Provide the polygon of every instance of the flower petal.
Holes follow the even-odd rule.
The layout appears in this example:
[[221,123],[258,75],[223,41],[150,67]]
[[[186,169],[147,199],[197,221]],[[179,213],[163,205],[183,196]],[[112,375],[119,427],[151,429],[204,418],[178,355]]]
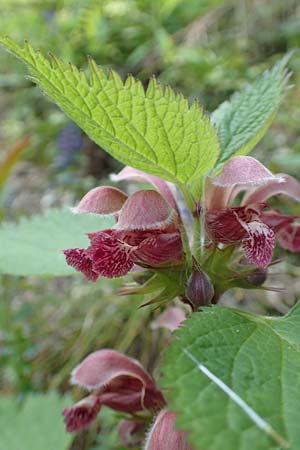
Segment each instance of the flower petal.
[[122,207],[128,197],[125,193],[116,188],[107,186],[100,186],[102,187],[97,187],[89,191],[81,200],[79,204],[76,208],[73,208],[73,212],[78,213],[90,213],[94,214],[107,215],[116,214]]
[[255,220],[247,224],[247,232],[248,236],[243,239],[243,248],[246,256],[249,262],[254,264],[263,269],[267,268],[271,261],[273,252],[275,245],[275,235],[272,229],[259,220]]
[[296,200],[300,201],[300,183],[294,178],[288,175],[284,174],[280,174],[278,175],[282,180],[279,184],[277,180],[271,180],[265,185],[260,187],[245,195],[243,199],[243,205],[254,203],[259,203],[264,201],[271,197],[279,194],[283,194],[288,196]]
[[227,244],[228,243],[237,242],[242,240],[246,235],[245,226],[242,225],[248,221],[249,221],[246,213],[245,212],[245,208],[239,207],[231,208],[213,211],[208,211],[205,216],[205,225],[207,233],[211,240]]
[[77,403],[73,406],[69,408],[64,409],[63,414],[67,432],[76,432],[89,426],[96,418],[100,410],[100,405],[98,400],[96,396],[91,395],[91,396],[85,398]]
[[177,430],[175,425],[176,419],[176,414],[163,409],[157,417],[147,438],[145,446],[145,450],[192,450],[190,446],[187,443],[186,438],[187,434],[186,432]]
[[86,249],[78,248],[70,249],[64,250],[65,255],[67,264],[73,267],[78,271],[82,272],[88,280],[92,281],[96,281],[99,277],[99,273],[95,271],[93,265],[93,261],[87,253]]
[[100,389],[110,385],[110,383],[120,376],[127,376],[140,381],[145,387],[150,388],[156,387],[154,381],[151,376],[147,373],[137,361],[122,354],[116,351],[108,349],[104,349],[92,353],[82,361],[80,365],[73,370],[71,379],[71,383],[84,387],[88,390]]
[[173,262],[177,262],[181,260],[183,255],[181,238],[179,233],[164,233],[162,234],[158,234],[143,240],[133,252],[135,258],[137,263],[141,262],[150,266],[154,265],[159,265],[164,263]]
[[119,214],[118,222],[116,226],[117,230],[139,230],[160,229],[164,229],[171,225],[177,219],[177,213],[170,205],[158,192],[151,190],[143,190],[135,193],[128,198]]
[[262,164],[254,158],[249,156],[235,156],[228,161],[224,166],[220,174],[213,178],[212,183],[217,186],[226,187],[232,187],[235,185],[244,185],[242,186],[259,185],[264,184],[270,181],[282,182],[282,177],[276,177]]
[[109,278],[120,277],[126,275],[132,268],[134,264],[134,260],[132,258],[132,252],[134,248],[116,238],[110,234],[110,230],[106,230],[88,234],[92,245],[87,250],[87,255],[92,261],[94,271],[103,276]]
[[128,180],[132,180],[142,182],[146,182],[151,183],[170,204],[174,209],[177,209],[176,194],[176,189],[174,185],[158,177],[146,173],[137,169],[133,168],[129,166],[125,166],[118,174],[111,175],[111,179],[114,181]]

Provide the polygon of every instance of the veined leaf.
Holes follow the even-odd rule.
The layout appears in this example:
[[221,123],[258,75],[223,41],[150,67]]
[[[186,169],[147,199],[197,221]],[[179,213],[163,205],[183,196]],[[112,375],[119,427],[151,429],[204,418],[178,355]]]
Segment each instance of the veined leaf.
[[221,150],[218,162],[218,167],[234,155],[247,155],[262,138],[273,120],[283,96],[286,85],[287,78],[286,66],[291,54],[288,54],[274,66],[271,70],[267,71],[255,82],[253,86],[248,86],[242,91],[233,95],[230,101],[226,101],[215,110],[211,116],[211,121],[216,126],[221,146]]
[[183,328],[179,329],[171,346],[166,353],[166,360],[162,368],[163,376],[162,382],[170,409],[179,413],[178,426],[188,431],[194,450],[275,450],[287,448],[297,450],[300,442],[300,413],[299,409],[300,397],[300,307],[298,303],[288,315],[280,318],[262,317],[236,310],[222,307],[205,308],[184,323]]
[[23,48],[7,38],[1,38],[0,43],[27,64],[32,75],[31,79],[40,86],[49,97],[64,111],[98,144],[113,156],[122,162],[180,185],[184,185],[209,171],[215,164],[219,151],[217,134],[199,105],[195,103],[190,107],[181,94],[176,94],[170,87],[162,88],[153,78],[150,82],[146,92],[140,82],[129,76],[124,83],[113,70],[108,75],[89,57],[89,77],[72,65],[66,65],[51,54],[47,60],[27,43]]
[[92,232],[111,227],[114,223],[113,218],[105,218],[97,215],[79,214],[74,214],[70,211],[66,209],[50,209],[43,215],[37,215],[30,218],[22,218],[19,224],[9,223],[5,223],[0,226],[0,273],[25,276],[32,275],[47,275],[56,276],[71,275],[76,273],[73,268],[67,265],[62,251],[65,249],[79,247],[87,247],[89,243],[86,233]]
[[2,396],[0,404],[0,425],[1,429],[0,440],[0,450],[68,450],[72,438],[70,434],[66,433],[61,415],[61,411],[71,402],[66,398],[62,398],[54,393],[40,395],[33,395],[27,398],[24,405],[18,407],[16,399],[11,396]]

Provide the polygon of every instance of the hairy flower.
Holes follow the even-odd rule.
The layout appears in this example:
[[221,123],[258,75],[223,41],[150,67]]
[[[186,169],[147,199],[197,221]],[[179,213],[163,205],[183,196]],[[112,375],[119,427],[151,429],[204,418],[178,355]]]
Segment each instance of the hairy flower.
[[82,199],[77,208],[78,212],[105,214],[115,214],[117,221],[114,228],[88,234],[90,245],[87,249],[77,248],[69,249],[64,251],[67,263],[82,273],[91,281],[95,281],[101,276],[110,278],[123,276],[131,270],[135,264],[150,268],[168,264],[175,264],[181,262],[183,255],[181,238],[179,230],[179,217],[176,210],[158,192],[151,190],[144,190],[136,192],[128,198],[125,194],[114,188],[104,187],[92,190]]
[[141,411],[156,411],[160,409],[164,406],[165,402],[161,392],[157,388],[154,380],[143,368],[137,361],[113,350],[106,349],[92,353],[72,372],[71,383],[82,387],[93,393],[89,396],[70,408],[67,408],[63,413],[65,420],[67,431],[76,431],[89,425],[96,417],[102,404],[118,411],[129,413],[135,413]]
[[[205,215],[205,222],[207,234],[212,241],[228,244],[241,244],[248,261],[264,269],[270,264],[275,244],[275,235],[277,234],[280,243],[284,245],[287,241],[282,236],[291,236],[291,225],[297,217],[293,216],[283,216],[279,212],[270,210],[264,211],[269,206],[264,202],[274,195],[285,194],[296,200],[300,201],[300,184],[293,178],[287,175],[274,175],[254,158],[243,156],[238,156],[231,159],[224,167],[220,174],[209,180],[207,188],[207,211]],[[231,206],[242,189],[246,191],[241,202],[241,206]],[[298,248],[294,240],[290,237],[290,249]]]
[[187,443],[186,438],[186,432],[177,430],[175,424],[176,418],[176,414],[166,410],[162,410],[157,417],[147,438],[144,450],[193,450]]

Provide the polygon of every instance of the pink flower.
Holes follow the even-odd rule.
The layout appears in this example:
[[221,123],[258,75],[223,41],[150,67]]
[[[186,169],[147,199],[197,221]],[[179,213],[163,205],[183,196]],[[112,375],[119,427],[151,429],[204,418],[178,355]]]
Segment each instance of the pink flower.
[[91,395],[77,403],[73,407],[65,409],[63,413],[65,420],[67,430],[72,432],[88,426],[96,417],[102,404],[115,410],[130,413],[136,413],[140,411],[156,411],[160,409],[164,406],[165,402],[161,393],[157,388],[153,379],[142,367],[137,361],[113,350],[101,350],[91,354],[72,372],[71,383],[83,387],[87,390],[92,392]]
[[175,424],[176,418],[176,414],[166,410],[162,410],[157,417],[147,438],[144,450],[193,450],[187,443],[186,439],[187,433],[183,431],[177,431]]
[[162,328],[166,328],[171,331],[173,331],[179,328],[179,327],[186,318],[186,315],[182,308],[176,307],[168,307],[165,311],[158,316],[152,323],[152,329]]
[[67,263],[82,273],[91,281],[95,281],[101,276],[110,278],[124,276],[132,269],[135,264],[145,267],[157,267],[180,263],[183,257],[182,244],[179,229],[179,217],[177,212],[161,194],[152,190],[144,190],[136,192],[128,198],[125,194],[114,188],[105,187],[92,190],[82,199],[76,210],[80,212],[88,212],[100,214],[113,214],[116,218],[117,222],[114,228],[88,234],[90,245],[87,249],[78,248],[70,249],[64,251]]
[[[209,180],[207,190],[207,206],[208,210],[205,215],[205,222],[207,234],[212,241],[227,244],[237,243],[242,245],[245,255],[249,262],[264,269],[270,264],[275,244],[275,234],[278,234],[279,242],[284,244],[287,240],[281,236],[289,235],[291,244],[289,248],[297,249],[297,242],[293,240],[290,227],[296,216],[284,216],[274,210],[264,211],[268,206],[265,202],[269,197],[279,194],[285,194],[296,200],[300,201],[300,184],[293,178],[287,175],[279,175],[275,176],[259,162],[253,158],[245,156],[237,156],[228,161],[220,174]],[[241,190],[246,190],[240,206],[231,206]]]

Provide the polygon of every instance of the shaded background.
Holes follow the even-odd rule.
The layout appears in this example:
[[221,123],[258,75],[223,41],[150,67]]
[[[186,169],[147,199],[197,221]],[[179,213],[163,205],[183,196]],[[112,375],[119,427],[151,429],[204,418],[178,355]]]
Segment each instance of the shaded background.
[[[72,0],[59,1],[1,0],[0,31],[18,41],[28,39],[35,48],[52,53],[85,69],[88,53],[104,68],[114,68],[124,78],[129,72],[141,79],[146,87],[150,76],[154,75],[162,82],[180,90],[191,100],[196,97],[208,112],[212,112],[219,104],[270,67],[288,50],[296,49],[290,63],[292,85],[299,86],[300,70],[299,46],[300,42],[300,6],[298,0],[249,0],[239,1],[199,0]],[[88,284],[81,275],[54,279],[2,276],[0,291],[0,394],[0,427],[7,430],[0,438],[0,450],[17,450],[17,444],[11,439],[14,434],[22,435],[21,426],[16,430],[14,425],[15,407],[12,398],[34,401],[21,409],[25,435],[56,433],[58,442],[48,443],[50,450],[121,449],[115,426],[119,416],[106,411],[101,412],[100,420],[91,430],[81,433],[71,442],[65,435],[61,425],[60,408],[73,400],[62,400],[52,392],[71,395],[68,379],[70,371],[82,358],[95,349],[111,347],[136,357],[151,371],[155,366],[161,349],[169,337],[167,331],[152,330],[149,324],[157,313],[148,308],[137,309],[142,299],[119,297],[114,294],[120,281],[102,280],[96,284]],[[108,182],[108,174],[122,167],[86,137],[56,106],[46,99],[38,88],[25,78],[26,68],[14,58],[1,50],[0,59],[0,153],[1,219],[15,221],[24,215],[28,216],[53,206],[72,205],[90,188]],[[274,172],[286,172],[299,178],[300,166],[299,137],[299,89],[289,89],[274,124],[253,153]],[[225,295],[223,303],[237,305],[259,313],[281,314],[286,312],[300,293],[299,255],[291,255],[282,251],[276,255],[283,261],[275,266],[267,284],[274,287],[289,287],[287,292],[250,291],[236,290]],[[55,413],[43,429],[35,430],[29,417],[36,417],[52,408]],[[299,215],[299,205],[277,199],[274,206]],[[25,444],[26,437],[21,439],[25,450],[47,450],[46,446],[35,441]],[[80,398],[82,393],[72,389],[73,398]]]

